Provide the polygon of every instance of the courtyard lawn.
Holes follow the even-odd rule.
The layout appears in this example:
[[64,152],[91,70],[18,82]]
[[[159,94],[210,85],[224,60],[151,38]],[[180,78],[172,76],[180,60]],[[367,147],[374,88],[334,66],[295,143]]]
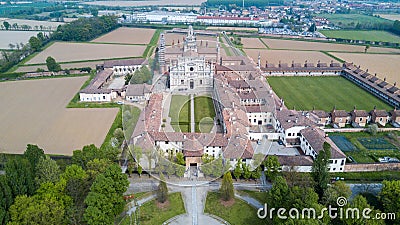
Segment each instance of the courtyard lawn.
[[331,111],[335,105],[337,109],[340,109],[351,111],[356,106],[359,110],[363,109],[368,111],[372,110],[375,106],[379,109],[392,110],[391,106],[385,103],[366,91],[357,86],[344,78],[339,76],[333,77],[268,77],[267,80],[277,95],[285,101],[285,105],[290,109],[303,110],[312,110],[314,106],[315,109],[327,111]]
[[257,191],[241,190],[243,191],[239,191],[244,194],[242,195],[247,195],[257,200],[262,204],[264,204],[266,202],[267,198],[267,192],[263,191]]
[[211,97],[207,96],[198,96],[194,98],[194,107],[195,119],[196,127],[195,125],[196,132],[198,132],[209,133],[213,127],[213,123],[215,115],[215,111],[213,101]]
[[169,117],[171,117],[171,125],[176,132],[182,131],[183,132],[189,132],[190,124],[190,98],[189,96],[179,95],[173,95],[171,100],[169,113]]
[[235,198],[235,203],[230,206],[225,206],[221,204],[219,193],[213,192],[209,192],[207,195],[206,203],[204,211],[207,213],[215,215],[227,221],[232,225],[255,224],[268,224],[266,220],[262,220],[257,217],[257,210],[243,201]]
[[[182,197],[180,192],[169,194],[168,201],[170,202],[163,208],[158,208],[156,200],[154,200],[147,202],[140,207],[140,224],[146,225],[163,224],[167,220],[175,216],[185,213],[185,209]],[[127,225],[131,224],[130,221],[130,217],[126,216],[120,224],[123,225]],[[134,216],[132,213],[132,219]]]
[[321,30],[320,32],[329,38],[335,38],[346,39],[355,40],[374,41],[387,42],[396,43],[400,43],[400,36],[395,35],[385,31],[369,30],[337,30]]

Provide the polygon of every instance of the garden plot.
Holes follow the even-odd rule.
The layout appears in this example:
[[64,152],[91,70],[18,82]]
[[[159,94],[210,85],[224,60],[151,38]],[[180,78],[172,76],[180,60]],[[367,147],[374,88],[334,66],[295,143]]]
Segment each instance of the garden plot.
[[134,28],[121,27],[98,38],[92,41],[93,42],[111,43],[124,44],[148,44],[152,38],[156,30],[152,29]]

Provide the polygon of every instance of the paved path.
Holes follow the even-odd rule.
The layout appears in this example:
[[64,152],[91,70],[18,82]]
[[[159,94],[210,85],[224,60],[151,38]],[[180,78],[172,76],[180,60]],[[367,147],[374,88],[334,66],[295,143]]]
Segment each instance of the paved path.
[[194,111],[195,113],[194,104],[194,96],[192,93],[190,96],[190,107],[191,123],[190,121],[191,127],[191,133],[194,133],[195,131],[195,118]]
[[257,209],[260,208],[264,207],[263,206],[259,201],[249,196],[242,195],[236,194],[235,193],[235,197],[240,199],[244,201],[248,204],[252,206]]

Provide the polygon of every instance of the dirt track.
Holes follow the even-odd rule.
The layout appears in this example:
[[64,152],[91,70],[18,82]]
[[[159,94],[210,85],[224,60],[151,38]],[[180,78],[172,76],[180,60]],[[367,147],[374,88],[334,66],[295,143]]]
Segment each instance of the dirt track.
[[94,143],[97,147],[101,145],[118,111],[116,108],[110,109],[67,109],[65,107],[88,77],[76,77],[74,78],[58,78],[38,80],[31,80],[0,83],[0,104],[2,107],[2,112],[0,115],[0,152],[15,153],[23,153],[28,143],[37,144],[44,149],[47,154],[51,154],[72,155],[72,151],[81,148],[85,145]]

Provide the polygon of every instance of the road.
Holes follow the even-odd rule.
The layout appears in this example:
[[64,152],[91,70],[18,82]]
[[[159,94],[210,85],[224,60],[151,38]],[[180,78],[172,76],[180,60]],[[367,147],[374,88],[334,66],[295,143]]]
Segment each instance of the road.
[[230,49],[235,56],[244,56],[244,54],[240,49],[236,48],[232,42],[231,42],[229,38],[226,34],[226,32],[222,32],[223,37],[228,45],[229,45]]

